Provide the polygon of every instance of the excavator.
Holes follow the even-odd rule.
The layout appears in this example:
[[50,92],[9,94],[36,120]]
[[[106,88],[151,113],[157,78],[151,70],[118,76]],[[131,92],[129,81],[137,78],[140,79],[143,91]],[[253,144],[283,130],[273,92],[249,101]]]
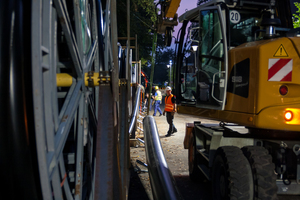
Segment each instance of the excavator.
[[212,182],[213,199],[277,199],[279,195],[300,195],[300,78],[300,29],[293,29],[291,8],[292,2],[285,0],[210,0],[201,2],[199,6],[186,12],[178,18],[182,25],[177,38],[176,60],[174,74],[174,92],[178,100],[178,113],[196,115],[200,117],[215,120],[210,123],[203,123],[199,120],[192,123],[187,123],[184,142],[184,146],[188,151],[189,171],[190,179],[196,181],[207,179]]

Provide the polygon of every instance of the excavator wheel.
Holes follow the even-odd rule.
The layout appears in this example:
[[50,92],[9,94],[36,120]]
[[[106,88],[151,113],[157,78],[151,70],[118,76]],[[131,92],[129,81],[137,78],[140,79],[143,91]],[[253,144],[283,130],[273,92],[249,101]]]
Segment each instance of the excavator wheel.
[[238,147],[230,146],[224,146],[217,149],[214,160],[212,170],[212,180],[213,200],[226,200],[233,199],[246,200],[253,199],[253,183],[251,169],[249,163],[243,154],[243,153]]
[[195,182],[199,182],[200,180],[204,178],[204,176],[198,167],[198,162],[200,158],[200,156],[198,153],[196,148],[196,144],[194,136],[190,138],[191,139],[188,151],[188,158],[189,172],[189,176],[191,180]]
[[243,147],[242,150],[249,162],[251,167],[253,176],[254,192],[254,198],[259,200],[268,199],[273,200],[277,199],[277,193],[276,176],[274,172],[275,165],[272,162],[272,158],[264,147],[256,146],[251,146],[247,147]]

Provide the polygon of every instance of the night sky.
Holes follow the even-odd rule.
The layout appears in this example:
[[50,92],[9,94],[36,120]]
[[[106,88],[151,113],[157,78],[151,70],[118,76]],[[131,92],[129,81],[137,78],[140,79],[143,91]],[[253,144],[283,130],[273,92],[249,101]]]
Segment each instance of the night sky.
[[[190,10],[196,7],[197,5],[197,0],[182,0],[179,7],[177,12],[179,17],[181,15],[187,10]],[[296,14],[296,6],[292,3],[296,2],[300,2],[300,0],[290,0],[292,4],[291,6],[291,10],[293,14]],[[176,25],[174,28],[173,36],[177,37],[177,33],[179,29],[181,26],[181,24]],[[173,41],[171,46],[174,50],[175,46],[174,41]]]
[[[292,3],[291,10],[293,14],[296,14],[296,6],[293,4]],[[299,2],[299,0],[291,0],[291,2]]]
[[[197,3],[197,0],[182,0],[180,4],[180,7],[178,8],[178,12],[177,12],[179,16],[184,13],[186,9],[189,10],[190,10],[196,7]],[[295,14],[296,12],[296,8],[293,3],[291,9],[293,11],[291,12]],[[300,2],[300,0],[289,0],[292,2]]]

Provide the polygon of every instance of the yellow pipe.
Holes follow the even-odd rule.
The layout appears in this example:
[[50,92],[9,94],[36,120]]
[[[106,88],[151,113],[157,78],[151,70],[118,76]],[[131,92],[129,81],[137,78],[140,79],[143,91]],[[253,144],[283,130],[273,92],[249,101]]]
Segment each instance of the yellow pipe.
[[56,77],[57,87],[70,87],[72,84],[72,76],[66,73],[59,73],[61,74],[56,74]]
[[[70,75],[66,73],[59,73],[61,74],[56,74],[56,77],[57,87],[69,87],[71,86],[73,81],[73,77]],[[100,80],[99,73],[92,72],[94,73],[89,72],[91,73],[85,73],[84,77],[85,85],[85,86],[90,87],[100,86],[99,85]],[[106,81],[110,81],[110,77],[107,78],[103,77],[102,76],[101,81],[105,82]]]

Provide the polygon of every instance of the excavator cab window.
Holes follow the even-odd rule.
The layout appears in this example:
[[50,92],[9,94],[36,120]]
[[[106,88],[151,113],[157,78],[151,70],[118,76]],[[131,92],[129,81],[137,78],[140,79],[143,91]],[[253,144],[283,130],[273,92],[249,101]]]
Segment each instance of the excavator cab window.
[[220,6],[215,6],[213,7],[208,7],[200,11],[200,37],[198,57],[199,61],[197,67],[197,81],[196,96],[197,106],[200,107],[224,110],[226,94],[227,68],[227,48],[226,29],[225,10],[222,10]]
[[183,78],[184,84],[181,84],[181,95],[184,99],[184,103],[197,106],[198,107],[222,110],[225,106],[227,73],[227,50],[226,27],[226,21],[224,17],[226,12],[219,4],[218,6],[206,7],[200,10],[199,16],[192,26],[197,28],[191,28],[189,33],[191,36],[191,30],[194,34],[189,38],[191,48],[193,43],[198,43],[197,51],[192,50],[182,64],[180,73]]
[[247,42],[251,42],[256,40],[260,38],[258,37],[261,32],[259,32],[261,19],[260,13],[256,11],[240,10],[231,10],[229,11],[230,31],[230,48],[235,47]]
[[188,57],[185,57],[183,61],[183,65],[181,69],[180,82],[181,80],[181,92],[182,96],[186,101],[186,103],[188,103],[192,105],[195,105],[196,101],[195,97],[196,95],[195,90],[196,92],[197,84],[197,80],[196,73],[195,64],[194,60],[195,56],[192,52]]

